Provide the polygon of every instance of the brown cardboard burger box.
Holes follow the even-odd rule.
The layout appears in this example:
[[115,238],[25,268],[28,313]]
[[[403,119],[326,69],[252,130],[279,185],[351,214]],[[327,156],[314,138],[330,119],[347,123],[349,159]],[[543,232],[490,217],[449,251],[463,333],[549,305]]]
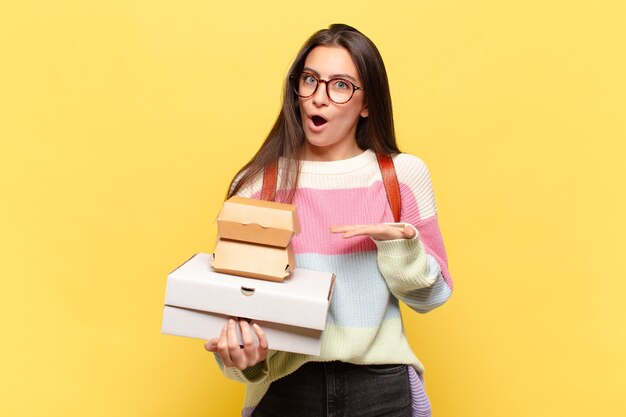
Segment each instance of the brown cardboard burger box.
[[219,239],[216,245],[212,265],[215,270],[219,272],[272,281],[282,281],[296,268],[294,256],[290,246],[291,238],[300,232],[300,227],[295,206],[290,204],[277,203],[234,196],[225,202],[217,218]]
[[[197,338],[205,340],[218,336],[228,317],[245,317],[252,324],[257,322],[266,333],[270,349],[315,355],[320,355],[322,331],[325,327],[327,314],[335,278],[333,274],[306,270],[297,268],[282,283],[220,273],[211,268],[212,255],[200,253],[196,255],[168,275],[161,333]],[[241,334],[237,335],[241,344]]]

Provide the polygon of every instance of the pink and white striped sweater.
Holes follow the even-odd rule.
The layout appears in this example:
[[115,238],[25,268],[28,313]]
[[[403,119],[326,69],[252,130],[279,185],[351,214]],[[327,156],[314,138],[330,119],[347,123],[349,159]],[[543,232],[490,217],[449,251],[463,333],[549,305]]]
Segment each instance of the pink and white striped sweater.
[[[345,160],[325,162],[303,161],[297,190],[294,198],[301,224],[301,233],[292,240],[298,267],[336,274],[336,283],[322,340],[322,351],[319,357],[271,350],[265,361],[244,371],[222,366],[216,354],[219,366],[227,377],[247,384],[243,415],[249,415],[268,389],[271,382],[291,373],[308,361],[341,361],[359,364],[408,364],[421,376],[424,368],[412,351],[405,336],[399,306],[400,300],[417,312],[426,313],[447,301],[452,294],[452,282],[448,270],[446,255],[438,224],[433,190],[428,170],[423,161],[413,155],[399,154],[393,157],[400,185],[402,202],[401,222],[413,225],[418,231],[416,238],[385,241],[376,241],[368,237],[343,238],[329,233],[329,227],[334,225],[392,223],[393,219],[374,151],[368,150],[355,157]],[[430,415],[429,404],[421,386],[421,380],[413,373],[412,380],[414,416]],[[246,197],[259,198],[261,183],[260,179],[239,194]]]

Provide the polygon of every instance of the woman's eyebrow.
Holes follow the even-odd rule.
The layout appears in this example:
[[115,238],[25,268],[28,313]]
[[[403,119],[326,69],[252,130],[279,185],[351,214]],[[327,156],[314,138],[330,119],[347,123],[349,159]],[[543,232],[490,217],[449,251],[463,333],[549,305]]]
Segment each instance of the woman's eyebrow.
[[[334,74],[329,77],[329,79],[340,78],[346,78],[356,83],[356,79],[353,77],[347,74]],[[314,73],[316,76],[320,77],[320,73],[317,71],[309,67],[304,67],[303,70],[306,71]]]

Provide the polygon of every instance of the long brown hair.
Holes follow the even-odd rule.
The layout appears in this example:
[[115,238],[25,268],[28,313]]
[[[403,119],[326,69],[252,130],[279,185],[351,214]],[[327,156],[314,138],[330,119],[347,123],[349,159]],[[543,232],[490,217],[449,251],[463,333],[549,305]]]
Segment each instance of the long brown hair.
[[351,55],[363,84],[368,110],[368,118],[361,117],[357,124],[356,135],[357,144],[362,150],[371,149],[377,153],[392,154],[400,152],[396,143],[392,107],[387,75],[381,55],[372,41],[356,29],[344,24],[333,24],[327,29],[322,29],[315,33],[307,40],[298,53],[290,69],[284,85],[282,109],[272,129],[256,154],[236,175],[229,188],[228,197],[235,195],[239,190],[248,185],[268,166],[277,161],[279,157],[284,157],[286,165],[282,166],[280,187],[287,192],[276,194],[277,198],[287,202],[292,202],[297,185],[300,168],[300,157],[305,141],[305,137],[302,125],[298,97],[295,91],[294,80],[292,76],[302,71],[306,59],[311,50],[318,46],[337,46],[345,48]]

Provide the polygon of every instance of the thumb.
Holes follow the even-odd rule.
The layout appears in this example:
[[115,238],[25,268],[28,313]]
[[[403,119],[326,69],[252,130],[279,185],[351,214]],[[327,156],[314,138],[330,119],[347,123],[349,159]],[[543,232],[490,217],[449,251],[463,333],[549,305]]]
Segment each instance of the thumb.
[[406,225],[404,229],[402,231],[403,236],[408,239],[411,239],[415,237],[417,233],[413,226],[409,226],[411,225]]

